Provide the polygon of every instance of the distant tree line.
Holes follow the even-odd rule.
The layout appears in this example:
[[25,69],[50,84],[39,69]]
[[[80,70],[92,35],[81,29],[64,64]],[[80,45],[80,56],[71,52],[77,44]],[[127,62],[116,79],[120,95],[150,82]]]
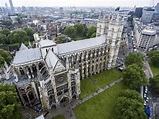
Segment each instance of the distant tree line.
[[22,29],[10,31],[9,29],[5,28],[4,27],[1,31],[0,29],[0,42],[1,46],[3,44],[12,44],[17,43],[21,44],[22,42],[29,41],[33,41],[33,30],[31,28],[25,27]]
[[[74,26],[67,26],[64,31],[64,34],[73,39],[74,40],[79,40],[83,39],[88,38],[96,37],[96,27],[95,26],[91,26],[87,28],[85,25],[81,24],[77,24]],[[62,37],[60,36],[62,35],[58,36],[56,40],[59,40],[59,36],[61,40]],[[63,33],[62,36],[64,36]]]

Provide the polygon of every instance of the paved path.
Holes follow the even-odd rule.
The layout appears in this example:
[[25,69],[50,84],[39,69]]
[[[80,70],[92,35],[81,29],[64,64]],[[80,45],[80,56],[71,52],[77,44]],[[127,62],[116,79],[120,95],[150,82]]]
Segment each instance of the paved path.
[[90,79],[89,80],[99,89],[101,89],[96,83],[96,82]]
[[50,119],[55,116],[57,115],[61,115],[60,114],[65,116],[65,119],[76,119],[74,112],[74,108],[78,105],[83,103],[88,100],[102,92],[108,89],[117,83],[118,83],[124,79],[121,78],[109,84],[103,88],[101,88],[97,91],[86,97],[81,100],[74,100],[70,103],[66,102],[67,103],[62,103],[60,108],[56,109],[52,109],[48,112],[50,113],[44,118],[46,119]]

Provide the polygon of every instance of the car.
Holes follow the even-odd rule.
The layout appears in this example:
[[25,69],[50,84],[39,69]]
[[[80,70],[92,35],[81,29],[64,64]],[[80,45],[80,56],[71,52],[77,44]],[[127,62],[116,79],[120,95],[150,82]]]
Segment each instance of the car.
[[138,50],[134,49],[134,53],[135,52]]
[[146,102],[149,102],[149,97],[147,97],[146,100]]
[[145,86],[145,90],[148,90],[148,88],[149,87]]
[[148,105],[147,104],[145,100],[144,102],[144,106]]
[[149,91],[145,90],[145,94],[146,93]]
[[148,97],[147,96],[145,92],[144,94],[144,98]]

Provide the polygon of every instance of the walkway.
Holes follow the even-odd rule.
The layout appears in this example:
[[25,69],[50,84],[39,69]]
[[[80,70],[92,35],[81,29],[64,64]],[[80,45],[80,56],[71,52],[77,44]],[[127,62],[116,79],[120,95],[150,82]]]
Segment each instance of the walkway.
[[57,115],[61,115],[60,114],[65,116],[65,119],[76,119],[74,112],[74,108],[78,105],[83,103],[88,100],[102,92],[108,89],[117,83],[118,83],[124,79],[121,78],[115,81],[110,84],[109,84],[103,88],[101,88],[97,91],[86,97],[81,100],[74,100],[70,103],[65,103],[61,104],[61,107],[57,109],[52,109],[48,112],[50,113],[44,118],[46,119],[50,119],[55,116]]

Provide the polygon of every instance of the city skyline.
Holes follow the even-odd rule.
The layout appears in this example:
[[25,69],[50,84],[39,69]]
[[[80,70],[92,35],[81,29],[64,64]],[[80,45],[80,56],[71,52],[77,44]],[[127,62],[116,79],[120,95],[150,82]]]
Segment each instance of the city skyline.
[[[134,7],[136,4],[137,8],[139,6],[153,6],[153,0],[140,0],[140,3],[139,0],[118,0],[118,2],[115,1],[117,0],[67,0],[67,4],[65,0],[56,1],[54,0],[33,0],[29,1],[25,0],[11,0],[13,1],[13,5],[14,7],[29,6],[38,6],[45,7],[49,6],[48,7],[60,6],[64,7],[62,6],[69,6],[67,7],[73,6],[86,7],[84,6],[91,7],[96,7],[100,6],[105,7],[112,6],[117,7],[115,6],[128,7]],[[4,0],[0,2],[0,6],[5,6],[5,3],[9,4],[9,0]],[[157,2],[159,2],[158,0],[154,0],[154,4],[155,6]]]

